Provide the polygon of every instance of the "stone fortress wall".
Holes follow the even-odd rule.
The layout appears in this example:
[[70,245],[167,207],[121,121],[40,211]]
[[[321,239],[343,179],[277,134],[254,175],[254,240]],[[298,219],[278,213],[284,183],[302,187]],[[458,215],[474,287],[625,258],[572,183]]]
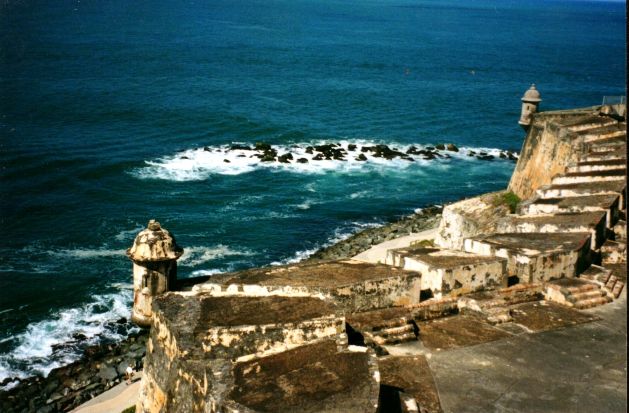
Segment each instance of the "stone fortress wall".
[[[381,375],[380,367],[392,363],[386,356],[392,346],[421,341],[424,333],[417,327],[423,322],[454,314],[472,313],[491,324],[510,323],[514,305],[546,299],[577,309],[606,304],[621,295],[626,271],[626,123],[616,110],[605,107],[538,113],[539,94],[533,87],[523,98],[525,105],[520,122],[528,132],[508,191],[480,196],[445,207],[435,242],[390,250],[383,265],[343,260],[288,265],[216,275],[198,284],[176,282],[176,261],[182,251],[169,233],[153,220],[128,252],[134,263],[134,319],[150,327],[141,393],[137,406],[138,412],[255,412],[259,411],[306,412],[386,412],[394,403],[401,412],[436,411],[415,391],[396,381],[394,374]],[[502,200],[515,194],[523,200],[515,210]]]

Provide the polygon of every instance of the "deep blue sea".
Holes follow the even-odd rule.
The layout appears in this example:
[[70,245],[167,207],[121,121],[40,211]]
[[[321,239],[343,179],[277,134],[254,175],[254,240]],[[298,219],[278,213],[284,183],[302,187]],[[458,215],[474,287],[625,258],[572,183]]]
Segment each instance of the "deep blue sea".
[[[186,253],[178,263],[181,277],[296,261],[318,248],[357,231],[413,213],[414,209],[506,187],[515,163],[503,160],[482,161],[466,156],[468,151],[521,149],[524,133],[518,125],[522,93],[534,82],[542,94],[542,110],[600,105],[603,95],[623,95],[625,90],[625,2],[470,0],[365,0],[69,1],[8,1],[0,4],[0,378],[43,374],[76,358],[81,346],[58,346],[79,333],[88,336],[87,344],[123,338],[129,327],[114,322],[129,315],[131,300],[131,263],[123,253],[151,217],[175,234]],[[232,143],[252,144],[258,141],[270,142],[282,153],[320,142],[366,145],[381,143],[400,149],[452,142],[462,149],[450,159],[420,160],[312,161],[307,164],[261,164],[227,149]]]

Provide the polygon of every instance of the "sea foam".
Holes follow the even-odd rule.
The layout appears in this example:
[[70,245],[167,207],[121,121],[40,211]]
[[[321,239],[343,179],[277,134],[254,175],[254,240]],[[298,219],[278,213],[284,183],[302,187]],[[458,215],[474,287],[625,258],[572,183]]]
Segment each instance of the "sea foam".
[[[292,153],[293,159],[287,163],[277,162],[262,162],[256,155],[263,153],[255,150],[231,149],[231,145],[209,146],[184,151],[157,159],[145,161],[145,166],[133,169],[130,173],[138,179],[156,179],[174,181],[196,181],[209,179],[213,175],[239,175],[261,169],[299,173],[322,173],[333,171],[342,173],[367,171],[377,169],[394,169],[419,168],[435,165],[446,164],[453,159],[482,162],[475,155],[482,153],[493,156],[495,161],[504,161],[499,155],[505,151],[495,148],[483,148],[461,147],[458,152],[445,150],[438,151],[440,155],[432,159],[426,159],[421,155],[409,155],[414,161],[399,158],[389,159],[373,156],[372,152],[361,152],[361,147],[381,144],[381,142],[365,140],[343,141],[337,143],[347,152],[343,160],[330,159],[314,160],[318,152],[306,153],[306,147],[330,143],[321,141],[317,142],[273,146],[278,155]],[[414,146],[418,151],[425,149],[430,145],[420,144],[408,144],[388,143],[389,147],[404,153]],[[360,154],[365,155],[365,161],[355,159]],[[356,150],[349,151],[349,144],[356,145]],[[297,162],[300,157],[308,161],[304,163]]]
[[[0,355],[0,382],[8,377],[15,377],[22,378],[34,375],[41,375],[45,376],[53,369],[70,363],[78,359],[81,353],[80,348],[98,343],[103,340],[121,340],[128,334],[138,329],[136,326],[116,324],[117,320],[129,318],[132,300],[132,291],[126,286],[122,286],[114,293],[94,295],[91,301],[79,307],[61,310],[51,315],[49,319],[29,324],[25,331],[12,337],[16,344],[13,350],[5,354]],[[86,338],[79,342],[76,337],[80,334]]]

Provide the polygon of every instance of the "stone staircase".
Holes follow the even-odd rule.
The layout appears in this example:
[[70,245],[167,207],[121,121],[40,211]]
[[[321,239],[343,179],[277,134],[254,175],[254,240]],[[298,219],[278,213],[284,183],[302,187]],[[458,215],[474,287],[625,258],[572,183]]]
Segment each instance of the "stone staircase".
[[416,325],[414,324],[409,310],[402,307],[393,307],[384,309],[353,313],[347,316],[346,321],[352,330],[362,335],[365,344],[380,346],[400,343],[417,340],[418,332]]
[[[509,303],[496,292],[514,282],[545,286],[544,297],[580,310],[608,303],[621,294],[626,278],[626,123],[604,116],[591,115],[568,121],[561,125],[571,140],[573,149],[577,154],[574,162],[568,165],[563,173],[553,177],[550,183],[537,189],[533,197],[520,203],[517,212],[498,220],[493,231],[464,239],[461,251],[436,247],[400,248],[388,251],[387,264],[418,271],[422,274],[422,292],[429,291],[431,296],[439,297],[467,295],[465,299],[473,301],[459,303],[466,308],[474,307],[493,323],[509,321]],[[495,291],[491,299],[477,300],[468,294],[485,289]]]
[[557,302],[578,309],[586,309],[611,302],[612,298],[596,283],[586,281],[579,278],[566,278],[553,281],[547,284],[546,297],[548,300]]

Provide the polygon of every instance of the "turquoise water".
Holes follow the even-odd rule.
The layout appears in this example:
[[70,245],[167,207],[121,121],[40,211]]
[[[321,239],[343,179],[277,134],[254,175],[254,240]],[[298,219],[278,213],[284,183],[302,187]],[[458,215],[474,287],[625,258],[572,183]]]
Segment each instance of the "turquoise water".
[[[76,358],[82,344],[51,348],[71,340],[74,333],[86,334],[90,343],[124,337],[131,326],[114,322],[129,315],[131,267],[123,252],[151,217],[173,232],[187,253],[180,261],[180,276],[192,276],[298,260],[320,247],[362,229],[412,213],[415,209],[505,187],[515,164],[504,160],[482,161],[466,156],[467,151],[520,149],[524,133],[519,127],[520,97],[533,81],[543,95],[542,110],[597,105],[604,95],[625,94],[625,3],[558,1],[229,1],[201,2],[94,1],[6,2],[0,6],[0,159],[2,238],[0,242],[0,378],[41,374]],[[451,142],[462,148],[449,159],[417,160],[312,161],[307,164],[259,164],[226,149],[232,143],[252,144],[257,141],[271,142],[282,153],[319,142],[366,145],[381,143],[401,149]]]

